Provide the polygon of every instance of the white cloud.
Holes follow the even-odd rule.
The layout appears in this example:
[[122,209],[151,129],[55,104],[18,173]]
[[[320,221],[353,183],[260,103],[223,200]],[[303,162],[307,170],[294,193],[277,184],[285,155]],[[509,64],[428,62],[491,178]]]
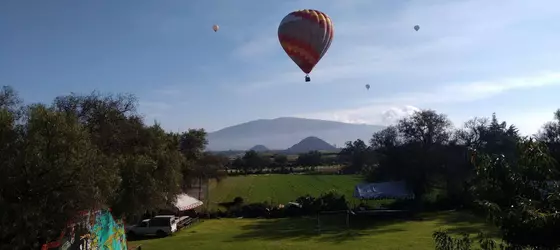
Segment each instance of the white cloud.
[[477,100],[489,98],[507,91],[519,89],[525,89],[541,87],[560,84],[560,71],[558,72],[541,72],[526,76],[521,76],[513,78],[496,79],[494,80],[444,84],[431,90],[424,92],[415,92],[401,93],[394,96],[374,100],[369,103],[376,104],[412,103],[416,105],[440,103],[465,102],[469,102]]
[[[413,61],[417,58],[427,55],[435,54],[445,51],[453,51],[462,48],[471,42],[469,39],[460,37],[443,37],[429,43],[420,44],[409,47],[405,47],[397,48],[384,45],[372,46],[361,45],[353,46],[351,50],[347,51],[337,50],[328,52],[325,57],[329,57],[328,61],[320,62],[315,70],[311,73],[312,79],[311,84],[324,84],[343,83],[349,79],[361,79],[371,77],[385,73],[422,75],[425,74],[433,74],[431,70],[436,67],[440,70],[447,70],[459,69],[459,66],[448,65],[444,62],[433,62],[430,64],[425,64],[413,65]],[[241,93],[250,93],[265,88],[283,85],[288,85],[302,82],[304,75],[286,56],[286,62],[279,66],[274,66],[274,71],[260,72],[257,77],[250,79],[241,81],[237,84],[227,84],[230,86],[236,86],[235,90]]]
[[[390,91],[378,92],[375,100],[358,100],[360,104],[352,106],[356,100],[341,100],[341,108],[334,110],[328,109],[318,112],[303,111],[296,116],[356,123],[383,124],[387,125],[421,108],[450,103],[466,103],[486,99],[513,90],[537,88],[560,84],[560,68],[549,59],[560,55],[546,43],[531,43],[537,40],[547,40],[534,36],[532,25],[538,30],[538,24],[549,18],[560,15],[560,2],[551,0],[526,1],[522,0],[450,0],[408,1],[402,6],[392,9],[371,7],[382,4],[374,1],[352,0],[346,5],[338,1],[300,0],[311,6],[322,6],[335,22],[335,38],[329,51],[311,74],[312,80],[309,84],[333,84],[328,88],[336,91],[349,82],[374,82],[378,79],[389,82],[393,79],[401,80],[400,84]],[[302,83],[304,75],[284,53],[276,39],[276,22],[263,25],[243,44],[232,53],[233,58],[251,69],[251,73],[236,79],[228,79],[227,87],[239,94],[253,94],[258,90],[296,86]],[[531,114],[516,114],[505,120],[517,123],[523,132],[538,128],[543,121],[549,120],[551,111],[536,112],[536,108]],[[415,23],[422,27],[418,32],[413,31]],[[540,44],[548,47],[532,50]],[[375,14],[378,9],[386,12]],[[269,27],[262,33],[264,25]],[[453,121],[459,125],[462,121]]]
[[274,47],[279,46],[279,43],[276,37],[268,35],[266,36],[262,36],[254,38],[243,44],[232,52],[233,56],[234,56],[242,60],[252,60],[257,57],[269,56],[275,52]]
[[[340,121],[354,123],[363,123],[385,125],[392,124],[397,120],[419,109],[416,107],[424,107],[436,104],[443,104],[463,102],[469,102],[494,96],[506,91],[518,89],[528,89],[539,87],[554,85],[560,85],[560,72],[544,72],[532,75],[514,78],[499,79],[492,81],[485,81],[466,83],[447,84],[435,89],[424,92],[416,92],[402,93],[371,101],[359,107],[346,109],[332,110],[308,114],[300,114],[296,116],[302,117]],[[519,118],[520,114],[511,117],[526,131],[533,128],[538,124],[542,125],[544,117],[548,114],[548,117],[544,121],[550,120],[551,112],[539,112],[538,119],[533,111],[530,117]],[[536,118],[529,122],[530,118]]]
[[353,109],[349,109],[330,111],[321,112],[309,114],[303,114],[293,115],[296,117],[308,118],[337,121],[349,123],[364,124],[387,125],[393,124],[400,119],[410,115],[416,111],[420,110],[419,108],[409,105],[374,105],[370,106],[366,106]]
[[[560,8],[551,8],[560,4],[550,0],[538,1],[508,0],[485,1],[481,0],[439,1],[411,1],[406,3],[400,11],[386,15],[386,21],[371,17],[372,12],[364,13],[365,9],[372,9],[375,4],[357,0],[345,8],[338,6],[336,1],[326,1],[325,8],[333,8],[335,23],[335,38],[329,51],[312,73],[312,84],[340,83],[347,79],[361,79],[374,77],[380,74],[393,74],[428,75],[432,76],[443,73],[485,67],[483,62],[478,64],[450,63],[449,60],[465,55],[497,34],[506,31],[508,27],[525,20],[560,14]],[[238,80],[237,90],[243,93],[249,93],[253,90],[301,82],[303,74],[282,51],[276,39],[276,26],[267,24],[266,34],[262,34],[261,30],[251,39],[236,50],[233,55],[247,62],[256,62],[255,68],[265,61],[268,66],[254,78]],[[417,23],[421,25],[420,32],[414,32],[411,27]],[[277,56],[273,59],[284,57],[285,60],[271,60],[271,56]],[[361,7],[361,11],[357,11],[357,7]]]

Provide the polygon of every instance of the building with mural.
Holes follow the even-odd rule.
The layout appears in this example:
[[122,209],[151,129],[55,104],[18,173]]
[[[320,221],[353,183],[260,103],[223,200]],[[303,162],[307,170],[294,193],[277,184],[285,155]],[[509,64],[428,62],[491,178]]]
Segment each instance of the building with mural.
[[69,222],[66,228],[61,234],[58,240],[43,245],[42,250],[88,250],[92,249],[123,250],[127,250],[127,243],[124,224],[122,220],[116,220],[112,215],[110,210],[99,210],[95,211],[88,211],[80,213],[74,220]]

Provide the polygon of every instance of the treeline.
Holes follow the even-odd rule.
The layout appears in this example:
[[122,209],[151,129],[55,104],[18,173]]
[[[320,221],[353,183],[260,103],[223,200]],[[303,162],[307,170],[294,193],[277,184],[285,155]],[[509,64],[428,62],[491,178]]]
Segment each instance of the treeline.
[[305,171],[312,171],[321,166],[331,166],[339,164],[337,157],[330,157],[318,151],[311,151],[297,155],[297,157],[290,159],[288,155],[282,154],[276,154],[260,153],[250,150],[245,152],[243,156],[239,156],[233,159],[225,166],[229,171],[230,175],[237,173],[244,174],[277,173],[289,173]]
[[172,133],[164,131],[159,124],[147,125],[136,111],[136,100],[131,96],[121,95],[113,96],[94,93],[90,95],[70,95],[57,97],[51,104],[35,104],[25,105],[12,88],[2,87],[0,94],[0,247],[12,249],[37,249],[42,243],[53,240],[59,235],[69,219],[73,218],[79,211],[100,208],[111,208],[115,216],[134,218],[148,211],[155,211],[170,206],[177,194],[188,189],[193,180],[199,178],[220,178],[220,170],[228,159],[204,153],[206,141],[204,130],[191,130],[181,133]]
[[[555,113],[555,120],[545,124],[537,135],[530,137],[521,136],[516,127],[498,119],[495,114],[490,118],[475,118],[465,123],[464,127],[455,130],[447,117],[432,110],[423,110],[401,120],[396,124],[374,134],[368,144],[361,140],[348,142],[340,154],[351,171],[362,173],[370,181],[404,180],[415,195],[414,207],[422,210],[422,204],[436,193],[436,199],[447,208],[467,208],[487,216],[500,230],[507,249],[520,249],[530,247],[537,249],[557,249],[560,245],[560,239],[557,234],[560,230],[560,166],[560,110]],[[449,239],[440,233],[434,234],[439,249],[471,249],[463,244],[469,240],[458,240],[452,248]],[[487,249],[492,249],[492,245],[486,244]]]

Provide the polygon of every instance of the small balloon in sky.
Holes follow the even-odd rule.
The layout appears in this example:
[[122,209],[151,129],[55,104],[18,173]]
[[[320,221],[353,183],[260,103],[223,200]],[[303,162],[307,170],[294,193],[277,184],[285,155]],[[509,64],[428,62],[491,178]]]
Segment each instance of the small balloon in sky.
[[214,32],[217,32],[219,30],[219,26],[215,24],[214,26],[213,24],[212,30],[213,28]]
[[306,73],[305,81],[309,83],[310,79],[309,74],[316,65],[326,53],[330,46],[333,39],[334,31],[333,23],[329,16],[318,10],[305,9],[292,12],[284,17],[278,27],[278,35],[279,41],[283,49],[286,53],[303,72]]
[[419,25],[415,25],[414,27],[415,31],[417,31],[421,28],[420,27]]
[[368,91],[370,89],[370,85],[368,84],[365,85],[365,86]]

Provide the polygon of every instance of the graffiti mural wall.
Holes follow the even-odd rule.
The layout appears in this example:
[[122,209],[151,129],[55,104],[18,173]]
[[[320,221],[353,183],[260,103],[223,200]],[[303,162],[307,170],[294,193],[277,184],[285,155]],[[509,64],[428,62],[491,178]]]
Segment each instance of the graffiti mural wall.
[[81,213],[75,221],[69,223],[67,229],[62,233],[60,238],[58,241],[46,244],[41,248],[44,250],[52,249],[69,250],[91,250],[95,249],[110,250],[127,250],[127,244],[123,220],[115,220],[109,210],[97,210],[99,211],[85,212]]

